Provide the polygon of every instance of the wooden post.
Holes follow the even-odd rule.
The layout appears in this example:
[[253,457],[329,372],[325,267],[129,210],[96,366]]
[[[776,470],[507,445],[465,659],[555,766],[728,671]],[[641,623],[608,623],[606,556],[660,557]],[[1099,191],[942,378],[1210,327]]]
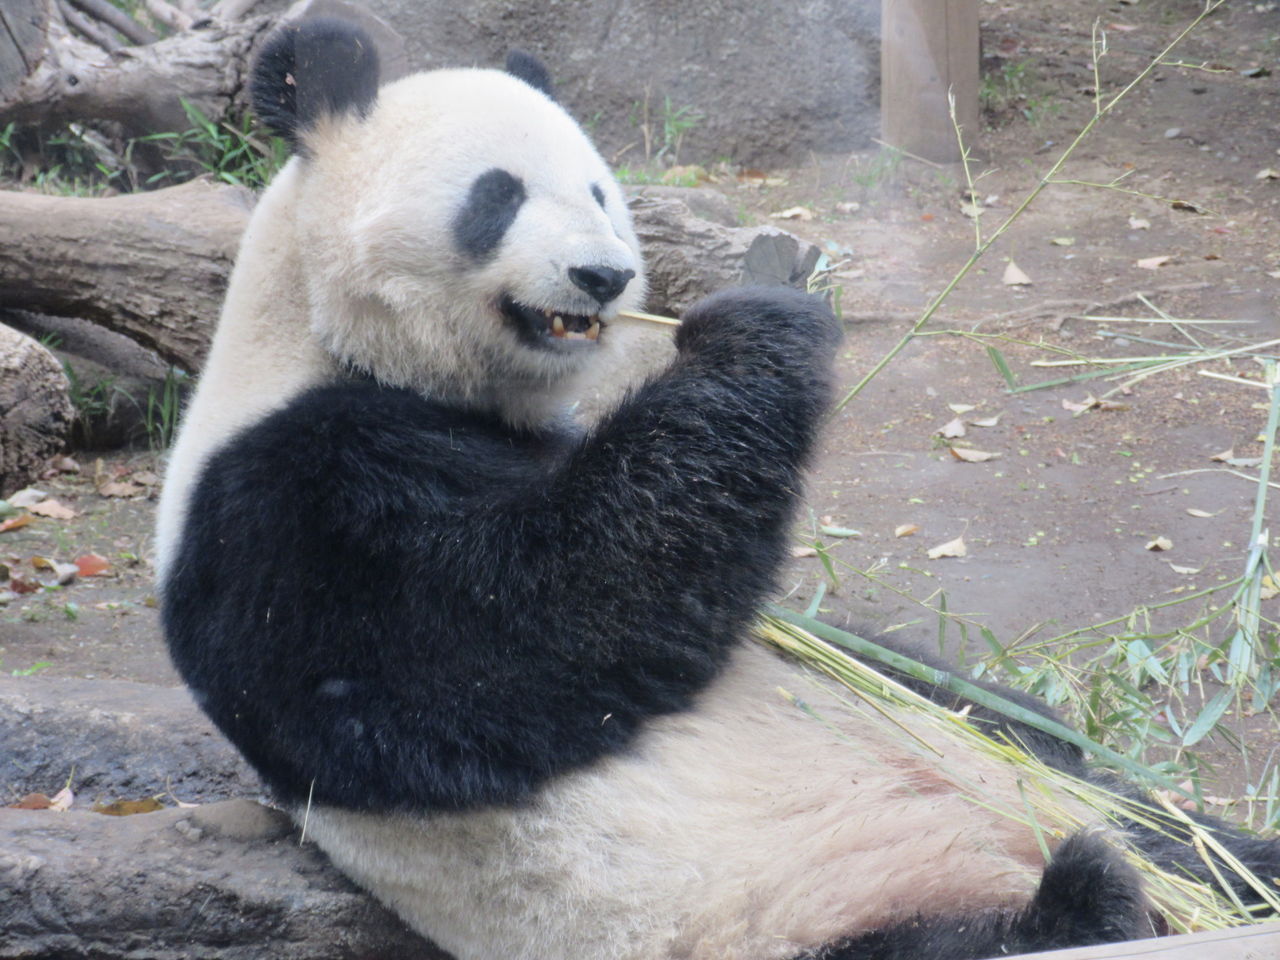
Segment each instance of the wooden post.
[[1007,960],[1270,960],[1280,956],[1280,922],[1270,922],[1255,925],[1189,935],[1116,943],[1009,957]]
[[978,0],[882,0],[881,75],[881,140],[893,146],[936,162],[957,162],[961,155],[949,112],[947,95],[949,88],[955,97],[956,115],[967,145],[972,147],[978,134],[979,39]]

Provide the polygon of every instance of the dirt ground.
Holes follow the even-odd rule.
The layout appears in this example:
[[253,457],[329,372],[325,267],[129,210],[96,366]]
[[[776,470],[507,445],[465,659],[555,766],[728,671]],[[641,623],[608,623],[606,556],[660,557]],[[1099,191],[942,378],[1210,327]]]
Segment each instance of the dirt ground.
[[[1005,645],[1026,634],[1039,639],[1203,590],[1243,573],[1258,485],[1210,458],[1227,450],[1244,460],[1260,456],[1266,391],[1201,375],[1206,371],[1259,381],[1262,366],[1252,358],[1214,361],[1152,376],[1113,396],[1118,408],[1078,413],[1064,407],[1118,387],[1108,378],[1011,394],[986,349],[994,344],[1021,385],[1081,374],[1087,368],[1032,366],[1070,353],[1109,358],[1185,352],[1195,344],[1226,349],[1280,338],[1280,108],[1280,4],[1233,1],[1208,20],[1172,58],[1195,66],[1161,66],[1079,147],[1059,178],[1105,183],[1123,175],[1123,190],[1058,184],[1045,191],[953,293],[928,327],[832,420],[813,474],[796,547],[818,541],[837,564],[834,581],[818,556],[798,556],[784,574],[784,603],[803,610],[822,587],[821,616],[837,625],[881,630],[900,627],[930,640],[939,634],[938,604],[986,627]],[[861,152],[817,159],[803,168],[734,175],[711,186],[726,193],[749,222],[777,222],[830,251],[848,331],[838,367],[846,391],[866,375],[970,256],[975,242],[962,170]],[[1137,74],[1201,7],[1191,0],[982,4],[987,128],[972,146],[982,229],[987,235],[1010,214],[1093,114],[1090,27],[1097,17],[1109,36],[1101,73],[1104,101]],[[154,488],[134,499],[101,497],[90,480],[94,455],[77,453],[83,469],[40,484],[81,515],[69,522],[45,519],[0,536],[0,559],[21,565],[37,554],[66,560],[90,551],[112,559],[112,576],[82,579],[61,591],[16,598],[0,609],[0,668],[58,676],[121,678],[166,685],[178,683],[160,644],[149,561]],[[1280,742],[1273,714],[1249,720],[1250,765],[1224,744],[1215,748],[1228,790],[1242,790]],[[958,460],[938,432],[958,415],[950,405],[966,405],[966,436],[949,443],[999,455],[982,463]],[[1232,320],[1230,324],[1123,323],[1078,319],[1083,314],[1159,320],[1159,310],[1176,319]],[[104,455],[122,473],[160,469],[149,453]],[[1157,626],[1189,622],[1201,608],[1189,603],[1157,615]],[[928,559],[927,550],[962,536],[967,557]],[[1003,282],[1011,258],[1032,283],[1014,286]],[[939,331],[976,331],[1005,337],[985,344]],[[813,219],[772,220],[770,215],[799,204]],[[1159,536],[1172,542],[1166,551],[1146,549]],[[859,533],[832,537],[821,526]]]

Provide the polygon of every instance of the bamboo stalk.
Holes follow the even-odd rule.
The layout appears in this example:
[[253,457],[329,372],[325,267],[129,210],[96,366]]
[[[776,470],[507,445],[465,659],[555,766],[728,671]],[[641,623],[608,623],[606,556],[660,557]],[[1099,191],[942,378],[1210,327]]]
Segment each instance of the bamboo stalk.
[[677,319],[638,311],[620,310],[617,314],[618,317],[641,320],[663,325],[672,326],[678,326],[681,321]]

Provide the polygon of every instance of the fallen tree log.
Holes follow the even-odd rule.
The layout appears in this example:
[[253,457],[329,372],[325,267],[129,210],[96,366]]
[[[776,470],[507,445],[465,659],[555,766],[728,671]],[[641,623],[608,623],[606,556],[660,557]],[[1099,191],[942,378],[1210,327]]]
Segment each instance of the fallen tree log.
[[0,324],[0,497],[24,486],[36,478],[51,456],[62,450],[71,430],[73,411],[69,398],[69,384],[60,364],[40,343],[9,327]]
[[[52,794],[69,781],[75,800],[70,811],[0,809],[0,960],[90,956],[100,960],[153,960],[158,957],[197,957],[203,960],[357,960],[448,960],[338,874],[283,814],[250,800],[262,791],[257,777],[196,706],[186,690],[117,681],[0,677],[0,795]],[[90,811],[96,802],[141,799],[159,795],[167,809],[118,818]],[[202,801],[198,806],[173,807],[175,801]]]
[[175,808],[129,816],[107,816],[94,812],[0,809],[0,958],[94,957],[98,960],[153,960],[158,957],[197,957],[206,960],[447,960],[447,956],[407,929],[396,917],[336,872],[312,844],[302,845],[288,817],[245,798],[189,808]]
[[[182,102],[186,100],[214,123],[235,119],[244,110],[248,73],[255,51],[277,22],[330,15],[357,22],[370,34],[379,52],[384,82],[403,75],[407,68],[403,38],[361,5],[340,0],[301,0],[279,17],[265,16],[242,19],[203,16],[186,29],[160,40],[136,46],[120,46],[102,39],[97,44],[76,36],[68,26],[68,18],[53,0],[6,0],[0,15],[0,128],[10,122],[48,127],[70,121],[118,123],[126,137],[186,129],[192,126]],[[75,8],[68,12],[82,35],[101,36],[95,26],[78,21]],[[102,0],[95,0],[106,11],[115,11],[126,24],[134,21]]]
[[14,0],[17,9],[0,13],[11,34],[8,44],[0,42],[0,127],[10,122],[47,126],[70,121],[117,121],[127,136],[186,129],[190,124],[180,100],[185,99],[215,121],[227,115],[245,86],[247,70],[254,50],[275,21],[267,16],[232,22],[205,20],[202,26],[144,46],[122,47],[110,52],[71,34],[60,13],[50,6],[51,0]]
[[0,307],[88,319],[127,336],[188,371],[197,371],[207,350],[241,234],[255,199],[249,190],[202,181],[194,181],[164,190],[105,198],[58,197],[16,192],[0,193],[0,234],[8,238],[0,260]]

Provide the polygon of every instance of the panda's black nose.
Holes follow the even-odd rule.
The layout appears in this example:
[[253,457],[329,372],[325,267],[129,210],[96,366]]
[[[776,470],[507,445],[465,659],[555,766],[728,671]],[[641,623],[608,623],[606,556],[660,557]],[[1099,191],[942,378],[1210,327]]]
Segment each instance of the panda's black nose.
[[636,275],[632,269],[619,270],[603,265],[589,265],[569,268],[568,275],[573,284],[590,295],[602,305],[611,301],[621,294],[630,280]]

